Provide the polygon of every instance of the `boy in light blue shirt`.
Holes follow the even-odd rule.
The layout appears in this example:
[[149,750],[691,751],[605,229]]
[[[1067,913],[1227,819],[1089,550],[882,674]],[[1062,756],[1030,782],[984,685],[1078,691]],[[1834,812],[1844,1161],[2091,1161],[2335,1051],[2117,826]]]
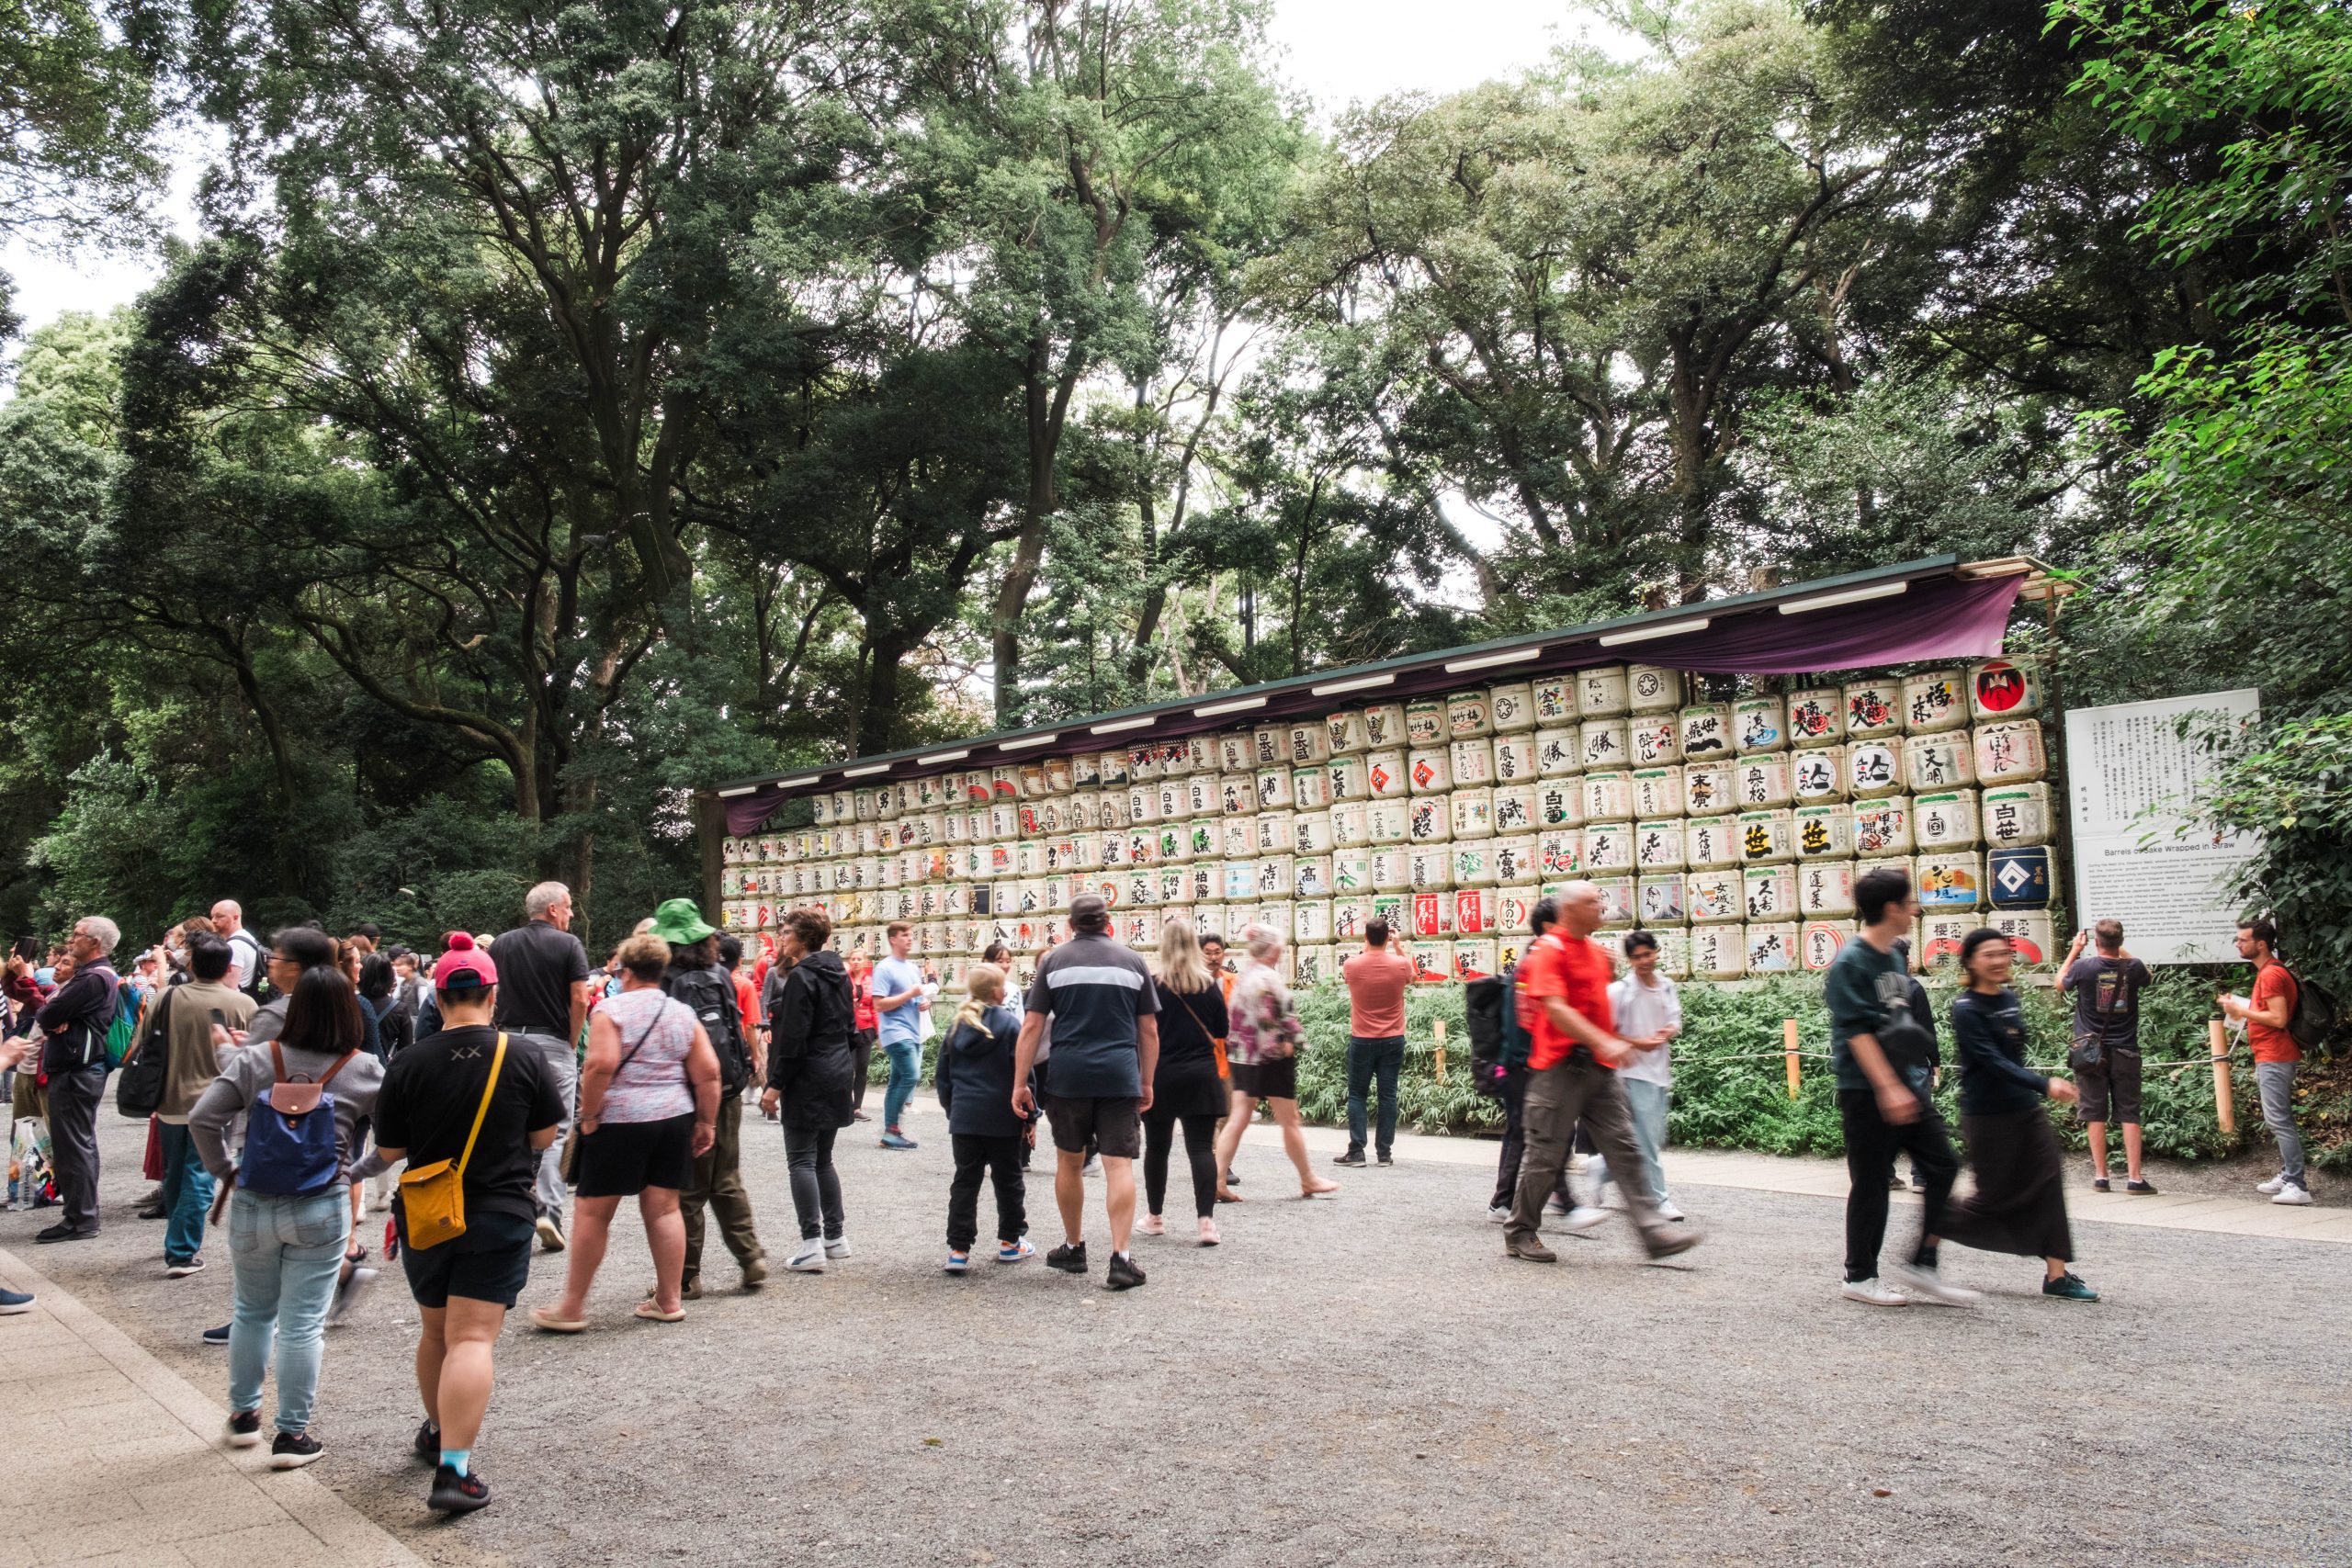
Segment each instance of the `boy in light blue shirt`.
[[910,922],[893,921],[886,928],[889,956],[874,966],[871,982],[880,1043],[891,1068],[885,1099],[885,1128],[879,1144],[885,1148],[910,1150],[919,1146],[904,1135],[899,1123],[903,1109],[919,1083],[922,1060],[922,1010],[925,982],[921,968],[909,958],[914,932]]

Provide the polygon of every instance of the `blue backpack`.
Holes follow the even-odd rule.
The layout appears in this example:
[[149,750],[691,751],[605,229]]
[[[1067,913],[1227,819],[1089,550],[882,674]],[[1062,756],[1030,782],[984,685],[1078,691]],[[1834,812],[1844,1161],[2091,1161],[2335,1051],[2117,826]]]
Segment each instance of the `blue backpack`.
[[333,1187],[341,1166],[335,1122],[335,1100],[326,1090],[328,1083],[358,1053],[347,1051],[318,1082],[288,1077],[279,1042],[270,1043],[276,1081],[250,1107],[243,1162],[236,1177],[238,1185],[257,1194],[300,1197]]

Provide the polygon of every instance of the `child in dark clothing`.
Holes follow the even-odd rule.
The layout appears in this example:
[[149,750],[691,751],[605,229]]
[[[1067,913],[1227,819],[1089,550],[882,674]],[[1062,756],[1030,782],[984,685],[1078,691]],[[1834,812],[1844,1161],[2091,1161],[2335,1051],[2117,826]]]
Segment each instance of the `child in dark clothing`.
[[1035,1256],[1026,1234],[1022,1153],[1030,1134],[1029,1122],[1012,1107],[1014,1061],[1020,1017],[1003,1004],[1006,975],[993,964],[975,964],[967,976],[967,994],[939,1055],[936,1079],[939,1099],[948,1117],[955,1171],[950,1189],[945,1271],[967,1273],[978,1233],[977,1201],[984,1173],[993,1183],[997,1206],[1000,1263],[1019,1263]]

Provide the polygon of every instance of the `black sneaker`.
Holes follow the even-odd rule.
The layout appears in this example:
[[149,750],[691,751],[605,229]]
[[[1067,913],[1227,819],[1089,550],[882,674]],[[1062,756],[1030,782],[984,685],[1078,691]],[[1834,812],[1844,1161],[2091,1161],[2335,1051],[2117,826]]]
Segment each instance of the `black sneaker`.
[[225,1439],[230,1446],[242,1448],[254,1446],[260,1441],[260,1411],[256,1410],[230,1414],[224,1427]]
[[2144,1179],[2132,1179],[2126,1182],[2125,1192],[2133,1195],[2156,1195],[2158,1190],[2151,1183]]
[[1105,1288],[1114,1291],[1124,1291],[1141,1286],[1146,1283],[1146,1273],[1133,1262],[1132,1258],[1124,1258],[1114,1253],[1109,1264]]
[[440,1429],[429,1417],[421,1424],[414,1438],[413,1447],[417,1457],[437,1466],[442,1445]]
[[201,1336],[201,1342],[209,1346],[225,1347],[229,1344],[232,1325],[224,1325],[218,1327],[203,1330]]
[[37,1232],[33,1239],[37,1243],[47,1244],[95,1238],[97,1233],[95,1227],[84,1229],[76,1228],[62,1222]]
[[1333,1158],[1333,1163],[1341,1167],[1363,1168],[1367,1163],[1364,1152],[1360,1146],[1351,1146]]
[[1078,1274],[1088,1272],[1088,1266],[1085,1244],[1081,1242],[1075,1245],[1065,1244],[1055,1247],[1046,1255],[1047,1266],[1057,1270]]
[[157,1221],[168,1219],[168,1213],[159,1201],[144,1204],[135,1211],[135,1217],[144,1221]]
[[2110,1191],[2110,1180],[2109,1177],[2102,1175],[2095,1175],[2091,1184],[2094,1190],[2104,1192]]
[[1393,1167],[1395,1163],[1393,1152],[1383,1150],[1378,1153],[1376,1157],[1378,1165],[1385,1168]]
[[483,1479],[470,1471],[462,1476],[448,1465],[436,1465],[434,1482],[428,1499],[428,1507],[446,1513],[468,1513],[486,1506],[490,1499],[490,1490]]
[[280,1431],[273,1443],[269,1462],[270,1468],[284,1470],[304,1467],[323,1456],[323,1445],[308,1432],[288,1433]]

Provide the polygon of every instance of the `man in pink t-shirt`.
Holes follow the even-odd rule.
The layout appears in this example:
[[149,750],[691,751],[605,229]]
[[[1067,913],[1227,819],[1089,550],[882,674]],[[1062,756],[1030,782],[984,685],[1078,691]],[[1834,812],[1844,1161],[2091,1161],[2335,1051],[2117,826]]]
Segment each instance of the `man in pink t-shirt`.
[[1351,1034],[1347,1059],[1350,1145],[1335,1163],[1359,1168],[1366,1164],[1367,1093],[1376,1074],[1380,1093],[1376,1154],[1381,1166],[1393,1166],[1393,1145],[1397,1119],[1397,1087],[1404,1054],[1404,996],[1415,972],[1412,961],[1390,946],[1386,920],[1375,918],[1367,924],[1365,948],[1347,960],[1341,969],[1351,998]]

